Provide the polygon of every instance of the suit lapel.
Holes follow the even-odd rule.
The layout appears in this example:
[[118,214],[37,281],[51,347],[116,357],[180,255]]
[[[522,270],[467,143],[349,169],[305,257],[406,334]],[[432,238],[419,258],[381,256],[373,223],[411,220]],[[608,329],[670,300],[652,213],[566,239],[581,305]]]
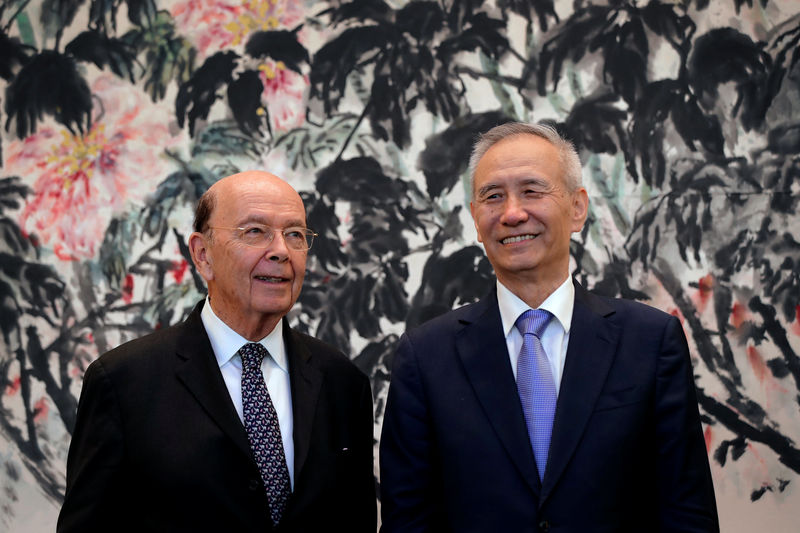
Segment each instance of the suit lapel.
[[[179,363],[176,372],[177,376],[207,413],[247,456],[253,458],[246,432],[236,412],[218,367],[200,316],[202,301],[182,325],[183,331],[178,350]],[[312,424],[322,382],[322,373],[313,363],[311,352],[298,334],[284,321],[284,336],[289,362],[294,427],[293,436],[295,452],[295,479],[297,479],[307,456],[312,432]]]
[[301,472],[309,451],[314,417],[323,380],[323,374],[315,365],[312,355],[308,347],[299,334],[289,327],[288,322],[284,321],[284,336],[289,362],[294,427],[293,431],[294,449],[295,458],[294,462],[295,480],[300,479]]
[[191,393],[206,412],[215,422],[236,444],[243,453],[252,459],[252,454],[244,427],[237,414],[221,374],[200,317],[203,302],[200,302],[182,325],[183,330],[182,337],[178,345],[177,356],[181,359],[176,370],[177,377]]
[[579,284],[575,283],[575,300],[565,364],[554,421],[546,474],[544,479],[540,504],[547,498],[565,469],[581,438],[605,382],[615,354],[620,332],[620,328],[605,318],[614,312],[600,300],[585,291]]
[[508,355],[495,291],[473,307],[473,313],[461,320],[464,326],[456,337],[457,349],[467,376],[485,412],[487,418],[514,463],[530,486],[534,493],[539,494],[540,484],[519,398]]

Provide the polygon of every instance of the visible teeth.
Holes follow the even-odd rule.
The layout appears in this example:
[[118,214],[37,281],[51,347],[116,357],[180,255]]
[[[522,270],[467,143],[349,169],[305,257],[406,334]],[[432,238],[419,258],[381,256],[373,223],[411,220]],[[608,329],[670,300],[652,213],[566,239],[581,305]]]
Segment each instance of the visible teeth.
[[283,281],[283,278],[274,277],[260,276],[256,276],[256,279],[272,282],[278,282]]
[[536,235],[529,234],[527,235],[522,235],[514,237],[510,237],[502,240],[501,242],[504,244],[514,243],[519,242],[526,240],[535,239]]

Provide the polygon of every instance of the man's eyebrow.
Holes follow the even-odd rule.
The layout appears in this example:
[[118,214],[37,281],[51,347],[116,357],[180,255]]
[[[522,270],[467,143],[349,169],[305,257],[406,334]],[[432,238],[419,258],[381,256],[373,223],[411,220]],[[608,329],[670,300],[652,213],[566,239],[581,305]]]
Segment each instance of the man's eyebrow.
[[286,228],[293,227],[301,227],[305,228],[307,223],[303,220],[299,219],[295,219],[287,222],[285,225]]
[[501,188],[498,184],[494,183],[490,183],[485,185],[480,188],[479,188],[477,192],[478,196],[482,196],[487,193],[493,190]]
[[[271,227],[273,226],[267,222],[265,217],[255,214],[254,215],[250,215],[239,223],[239,226],[255,223]],[[306,228],[306,222],[301,219],[291,219],[284,224],[284,228],[299,227]]]
[[[539,188],[548,189],[552,188],[553,184],[548,181],[539,177],[534,176],[523,179],[513,184],[507,185],[513,188],[520,186],[534,186]],[[494,190],[502,189],[506,186],[496,183],[488,183],[481,187],[477,191],[477,196],[480,197]]]
[[257,215],[252,214],[239,221],[238,225],[241,226],[254,223],[259,224],[268,225],[264,217]]
[[536,177],[531,177],[521,181],[521,185],[532,185],[541,187],[545,188],[549,188],[553,185],[549,181]]

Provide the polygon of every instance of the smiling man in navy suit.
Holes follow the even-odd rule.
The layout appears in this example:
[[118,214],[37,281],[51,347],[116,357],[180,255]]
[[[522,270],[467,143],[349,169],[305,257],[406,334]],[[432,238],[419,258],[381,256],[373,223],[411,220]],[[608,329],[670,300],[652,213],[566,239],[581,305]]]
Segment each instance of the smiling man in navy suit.
[[296,532],[341,531],[373,533],[377,523],[373,468],[373,411],[369,380],[341,352],[290,327],[285,317],[298,298],[304,278],[307,255],[315,234],[306,227],[305,209],[298,193],[287,183],[267,172],[249,171],[220,179],[199,201],[189,246],[196,269],[208,284],[208,298],[199,303],[184,322],[130,342],[103,355],[87,368],[68,459],[66,495],[58,522],[58,532]]
[[428,531],[435,532],[715,532],[719,529],[710,470],[700,422],[688,346],[680,323],[675,317],[639,303],[594,296],[569,277],[570,234],[581,230],[588,214],[588,194],[581,184],[581,165],[574,147],[549,126],[514,123],[498,126],[482,136],[474,148],[470,164],[473,182],[471,210],[478,236],[497,275],[496,289],[481,301],[440,316],[403,336],[395,357],[380,446],[382,519],[384,532]]

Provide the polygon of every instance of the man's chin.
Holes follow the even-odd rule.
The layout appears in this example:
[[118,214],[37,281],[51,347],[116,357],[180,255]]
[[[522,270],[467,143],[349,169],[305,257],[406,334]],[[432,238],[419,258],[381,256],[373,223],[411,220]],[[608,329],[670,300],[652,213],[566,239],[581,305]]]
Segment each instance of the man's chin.
[[297,298],[291,291],[288,287],[281,291],[269,291],[258,294],[254,294],[251,303],[251,308],[256,312],[271,314],[286,314],[291,309]]
[[490,261],[499,278],[503,275],[514,276],[519,276],[534,273],[539,266],[539,261],[529,257],[523,258],[520,257],[500,262],[496,262]]

